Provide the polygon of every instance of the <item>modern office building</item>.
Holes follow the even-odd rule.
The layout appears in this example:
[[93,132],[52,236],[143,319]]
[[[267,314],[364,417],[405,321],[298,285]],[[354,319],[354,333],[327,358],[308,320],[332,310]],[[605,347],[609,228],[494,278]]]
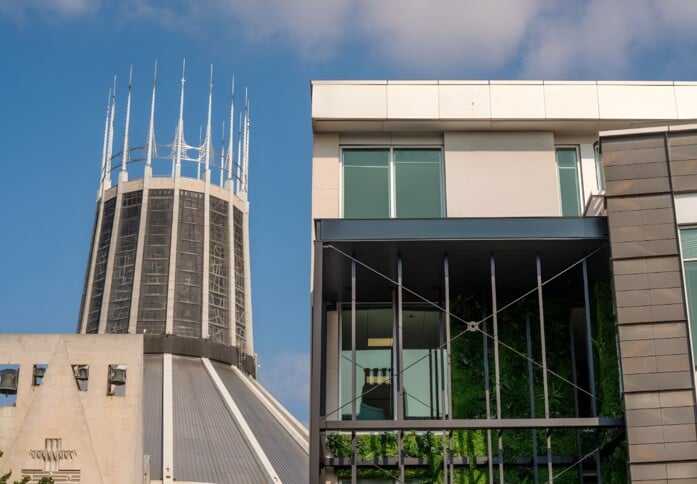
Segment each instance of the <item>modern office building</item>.
[[627,482],[694,482],[697,478],[697,445],[693,337],[689,322],[697,325],[697,125],[697,84],[670,82],[408,81],[316,81],[312,83],[313,166],[312,195],[313,241],[310,482]]
[[149,129],[143,146],[130,146],[131,85],[126,102],[122,149],[114,154],[116,102],[111,94],[106,117],[97,206],[78,325],[79,335],[0,335],[0,450],[0,471],[13,470],[13,476],[53,476],[56,482],[109,483],[193,483],[307,482],[308,433],[256,380],[256,357],[253,344],[250,287],[247,182],[249,142],[249,108],[245,102],[237,145],[233,141],[234,103],[229,108],[229,135],[221,153],[214,151],[211,122],[213,85],[209,85],[208,114],[202,145],[187,145],[184,134],[184,81],[182,77],[179,115],[173,143],[164,145],[155,141],[155,86],[153,82]]

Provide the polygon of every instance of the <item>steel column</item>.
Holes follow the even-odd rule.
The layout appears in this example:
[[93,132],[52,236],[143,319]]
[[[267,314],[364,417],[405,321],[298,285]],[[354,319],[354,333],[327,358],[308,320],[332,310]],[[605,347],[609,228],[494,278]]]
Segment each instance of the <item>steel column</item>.
[[356,263],[354,258],[351,261],[351,355],[352,353],[351,362],[351,414],[351,418],[354,422],[356,419],[356,402],[357,398],[356,389]]
[[444,258],[444,277],[445,299],[445,327],[446,349],[446,359],[447,380],[445,381],[446,389],[447,404],[444,403],[443,410],[447,419],[452,419],[452,377],[451,342],[450,307],[450,295],[449,272],[449,261],[447,253]]
[[[483,333],[482,337],[483,345],[484,372],[485,388],[486,410],[486,416],[487,420],[491,420],[491,402],[490,385],[489,358],[487,334],[488,334],[488,326],[486,317],[484,314],[483,325]],[[493,484],[493,460],[492,437],[492,431],[488,427],[487,432],[487,457],[488,464],[489,482]]]
[[397,261],[397,279],[398,283],[397,292],[397,361],[398,365],[397,372],[397,420],[404,420],[404,411],[403,366],[403,295],[402,286],[403,282],[402,263],[402,259],[400,254]]
[[[495,377],[496,413],[497,420],[502,418],[500,384],[499,342],[498,331],[497,302],[495,267],[495,259],[492,253],[490,259],[491,290],[492,304],[492,313],[494,337],[494,355]],[[498,452],[499,482],[504,482],[503,455],[502,431],[498,428]]]
[[[577,419],[580,416],[579,407],[578,382],[577,375],[575,340],[573,329],[571,325],[571,318],[570,316],[568,325],[569,333],[570,351],[571,357],[573,390],[574,406],[574,415]],[[579,456],[582,455],[581,435],[579,429],[576,429],[576,440],[577,452]],[[579,479],[580,484],[583,484],[583,473],[582,471],[584,463],[583,461],[578,463]]]
[[[538,303],[541,345],[542,366],[543,374],[543,385],[544,401],[545,419],[550,419],[547,370],[545,332],[543,294],[542,287],[541,263],[539,254],[536,254],[537,291],[538,295]],[[550,429],[546,429],[547,464],[548,470],[548,482],[552,484],[554,480],[552,462],[551,436]]]
[[[526,310],[526,327],[527,355],[528,359],[527,363],[528,369],[529,388],[530,410],[530,417],[535,419],[536,415],[534,392],[533,360],[532,351],[531,330],[529,313]],[[534,480],[535,484],[539,484],[539,477],[537,447],[537,430],[532,428],[531,433],[532,441]]]
[[[589,376],[589,390],[591,394],[591,416],[597,418],[598,414],[596,394],[595,375],[592,342],[591,316],[589,290],[588,277],[587,259],[584,259],[582,263],[584,295],[586,331],[586,343],[587,361]],[[595,454],[595,461],[598,483],[602,483],[600,460],[600,454],[598,450]]]
[[321,341],[323,318],[323,299],[322,295],[323,281],[323,249],[321,241],[314,241],[314,266],[312,294],[311,349],[311,385],[310,414],[309,471],[310,484],[320,484],[320,459],[321,455],[320,438],[320,420],[324,416],[320,416],[321,400],[324,396],[320,393],[320,382],[322,378],[321,356],[323,342]]

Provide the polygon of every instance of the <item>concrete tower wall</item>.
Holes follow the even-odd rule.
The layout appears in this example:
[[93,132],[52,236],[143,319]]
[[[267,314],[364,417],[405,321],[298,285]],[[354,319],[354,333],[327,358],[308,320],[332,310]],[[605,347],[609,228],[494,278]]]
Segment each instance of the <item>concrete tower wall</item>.
[[202,180],[146,177],[138,180],[124,181],[106,191],[98,202],[97,214],[80,318],[80,333],[132,333],[163,334],[208,339],[213,342],[239,347],[242,352],[253,353],[249,310],[249,271],[246,263],[248,215],[247,204],[228,190]]

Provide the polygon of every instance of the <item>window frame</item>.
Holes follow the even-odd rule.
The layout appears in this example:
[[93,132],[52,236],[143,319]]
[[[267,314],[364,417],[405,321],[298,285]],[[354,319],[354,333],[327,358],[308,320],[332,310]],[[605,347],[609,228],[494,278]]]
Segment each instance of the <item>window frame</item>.
[[439,179],[440,189],[440,218],[446,217],[445,189],[444,162],[444,150],[442,145],[392,145],[388,144],[370,145],[361,144],[349,145],[339,145],[340,151],[339,189],[340,205],[340,218],[345,218],[345,209],[344,204],[345,200],[344,179],[344,152],[347,150],[389,150],[388,166],[389,194],[389,218],[391,219],[408,217],[397,217],[396,188],[396,170],[394,156],[395,150],[407,150],[411,149],[418,150],[429,150],[438,151],[440,155]]
[[603,156],[600,145],[599,140],[593,143],[594,164],[595,170],[596,186],[598,193],[604,193],[606,184],[604,169]]
[[697,337],[692,330],[693,324],[697,324],[697,321],[692,321],[690,302],[690,294],[687,282],[687,272],[686,267],[688,263],[693,263],[697,264],[697,257],[692,257],[686,258],[684,255],[684,250],[682,242],[682,231],[697,230],[697,224],[691,223],[684,225],[677,225],[677,236],[679,251],[681,266],[681,273],[686,319],[688,327],[688,337],[689,345],[692,356],[692,363],[694,368],[697,369],[697,364],[694,344]]
[[[557,192],[560,212],[560,216],[565,217],[582,217],[585,210],[585,192],[583,180],[583,173],[581,153],[581,148],[579,144],[555,144],[554,147],[555,162],[557,185],[558,189]],[[563,210],[563,202],[559,163],[557,157],[557,152],[561,149],[571,149],[575,150],[576,156],[576,178],[578,190],[576,194],[579,205],[579,214],[575,215],[564,215]]]

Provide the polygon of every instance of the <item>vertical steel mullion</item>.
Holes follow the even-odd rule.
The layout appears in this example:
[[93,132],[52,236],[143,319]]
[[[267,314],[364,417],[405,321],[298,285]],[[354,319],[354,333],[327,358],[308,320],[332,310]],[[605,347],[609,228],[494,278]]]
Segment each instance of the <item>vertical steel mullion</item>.
[[[486,416],[487,420],[491,420],[491,403],[490,380],[489,358],[487,334],[488,334],[488,327],[486,315],[483,315],[483,336],[482,334],[483,346],[484,372],[485,388],[486,410]],[[489,482],[493,484],[493,460],[492,437],[492,430],[487,428],[487,454],[488,462]]]
[[357,484],[357,438],[355,430],[352,430],[351,439],[351,484]]
[[[588,279],[587,259],[584,259],[582,263],[583,278],[586,331],[586,343],[587,361],[589,376],[589,388],[591,395],[591,412],[593,417],[597,417],[598,413],[596,395],[595,375],[593,355],[592,340],[590,301]],[[598,483],[601,483],[600,454],[598,450],[595,454],[595,464]]]
[[587,360],[589,375],[589,383],[591,396],[591,408],[592,416],[595,417],[598,415],[597,410],[596,392],[594,368],[592,341],[591,319],[589,290],[588,285],[587,260],[584,259],[582,263],[584,292],[585,315],[586,331],[586,346]]
[[[573,328],[571,324],[571,318],[570,316],[568,326],[571,358],[572,372],[573,393],[574,401],[574,414],[577,419],[580,415],[579,408],[578,384],[577,373],[576,355],[575,344],[575,340]],[[576,433],[576,439],[577,453],[580,458],[582,454],[581,435],[581,431],[578,427],[575,431]],[[583,471],[582,473],[584,462],[579,460],[578,464],[580,484],[583,484]]]
[[434,387],[435,387],[436,394],[434,398],[435,402],[435,414],[436,418],[439,418],[440,412],[440,398],[442,394],[440,391],[441,380],[439,378],[439,371],[440,365],[437,351],[429,349],[429,352],[433,354],[433,358],[435,363],[435,383]]
[[[535,419],[536,415],[534,389],[533,361],[532,351],[531,330],[529,312],[526,311],[526,327],[527,355],[528,359],[527,363],[528,369],[529,388],[530,410],[530,417]],[[534,480],[535,484],[539,483],[538,457],[537,452],[537,429],[532,428],[531,433],[532,440]]]
[[320,383],[323,371],[321,363],[322,345],[321,337],[322,333],[323,307],[323,250],[321,241],[314,241],[314,271],[312,285],[312,301],[311,366],[310,432],[309,446],[310,484],[319,484],[321,462],[320,457],[321,452],[320,437],[321,401],[324,397],[320,392]]
[[433,392],[434,385],[433,382],[433,362],[432,353],[431,349],[428,349],[428,360],[429,382],[429,416],[432,420],[433,416],[434,403]]
[[405,480],[405,476],[404,453],[404,431],[400,430],[398,433],[398,454],[399,476],[400,474],[399,482],[404,484]]
[[351,371],[351,417],[352,421],[356,421],[356,402],[357,398],[356,389],[356,263],[354,258],[351,262],[351,349],[352,355],[351,364],[352,362]]
[[396,169],[394,161],[394,148],[390,146],[389,151],[388,168],[388,172],[390,183],[390,192],[389,210],[390,218],[396,218],[397,214],[396,199]]
[[446,387],[447,407],[444,402],[444,416],[447,409],[447,418],[452,420],[452,370],[451,347],[450,307],[449,261],[447,254],[444,259],[444,275],[445,297],[445,320],[446,356],[447,360],[446,364],[447,378],[445,382]]
[[[497,308],[496,277],[495,259],[492,253],[490,259],[491,292],[492,304],[492,313],[494,337],[494,355],[495,377],[496,413],[496,417],[499,421],[502,418],[500,374],[499,349],[498,323]],[[502,429],[498,428],[498,454],[499,482],[504,482],[503,455]]]
[[397,347],[397,361],[398,365],[397,372],[398,377],[397,380],[397,420],[404,420],[404,406],[403,363],[403,296],[402,285],[403,281],[402,264],[402,259],[400,254],[397,261],[397,277],[398,281],[397,296],[397,338],[398,342]]
[[[536,268],[537,282],[538,304],[540,330],[543,377],[543,390],[544,398],[545,420],[550,418],[547,372],[546,351],[544,313],[543,293],[542,288],[541,263],[539,254],[536,254]],[[547,458],[548,478],[548,482],[553,483],[552,455],[551,440],[551,433],[549,428],[546,428],[546,435]]]
[[448,434],[447,430],[442,430],[442,444],[443,466],[443,483],[448,483],[448,468],[449,454],[447,450],[448,446]]

